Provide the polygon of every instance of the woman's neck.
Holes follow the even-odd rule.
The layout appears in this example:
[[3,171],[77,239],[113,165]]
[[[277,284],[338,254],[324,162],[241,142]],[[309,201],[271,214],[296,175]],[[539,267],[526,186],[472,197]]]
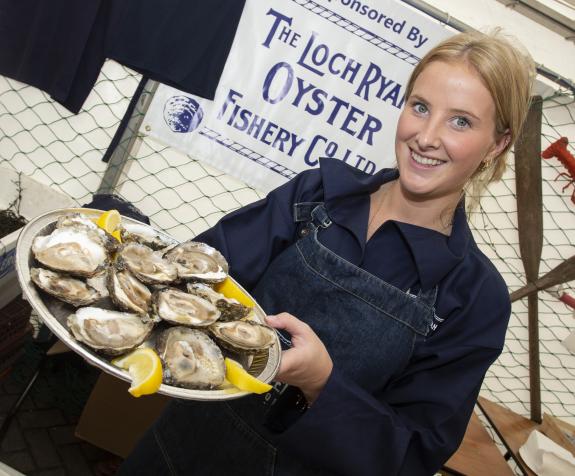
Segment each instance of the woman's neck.
[[386,221],[391,219],[435,230],[448,236],[451,232],[453,214],[459,200],[458,196],[450,197],[440,197],[436,199],[416,200],[411,198],[403,191],[399,179],[394,181],[385,183],[382,187],[373,194],[373,203],[382,203],[377,217],[373,217],[373,221],[379,223],[378,227]]

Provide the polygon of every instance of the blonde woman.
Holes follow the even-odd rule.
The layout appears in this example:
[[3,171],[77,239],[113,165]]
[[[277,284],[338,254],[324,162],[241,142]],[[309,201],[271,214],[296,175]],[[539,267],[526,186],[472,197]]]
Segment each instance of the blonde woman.
[[433,475],[460,445],[486,371],[502,350],[510,312],[508,290],[501,276],[475,243],[467,223],[464,202],[465,190],[475,202],[479,190],[502,175],[506,158],[527,114],[533,70],[532,62],[499,35],[467,34],[454,35],[431,50],[416,67],[407,88],[407,99],[398,124],[395,150],[398,169],[382,170],[371,177],[335,159],[322,159],[319,169],[304,172],[263,200],[225,216],[217,225],[196,238],[218,248],[229,260],[233,276],[251,292],[269,315],[267,322],[281,332],[285,347],[277,380],[289,385],[277,386],[272,397],[253,396],[226,403],[173,402],[120,469],[120,474],[261,475]]

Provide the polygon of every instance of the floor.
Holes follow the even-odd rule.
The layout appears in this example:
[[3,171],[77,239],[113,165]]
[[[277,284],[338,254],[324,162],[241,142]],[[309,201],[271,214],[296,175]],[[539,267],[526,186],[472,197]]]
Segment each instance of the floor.
[[[11,345],[10,355],[18,357],[9,367],[0,371],[0,424],[4,421],[41,361],[44,360],[41,373],[13,419],[0,447],[0,461],[26,475],[33,476],[102,476],[113,475],[120,460],[115,456],[75,437],[74,431],[83,407],[99,374],[98,370],[87,364],[77,355],[69,353],[49,357],[43,360],[43,354],[48,343],[46,337],[33,340],[29,331],[20,341],[18,349]],[[17,298],[0,311],[0,322],[4,323],[29,311],[28,304]],[[0,361],[8,362],[8,356],[3,353],[0,341]]]

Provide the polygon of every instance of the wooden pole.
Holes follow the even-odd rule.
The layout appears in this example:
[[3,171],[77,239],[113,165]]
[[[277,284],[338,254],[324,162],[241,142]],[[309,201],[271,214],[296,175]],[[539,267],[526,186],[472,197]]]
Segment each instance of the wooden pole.
[[[519,241],[521,257],[525,270],[527,284],[533,284],[538,278],[543,240],[542,187],[541,160],[540,156],[541,148],[541,132],[542,100],[540,96],[534,96],[528,115],[520,135],[515,146],[515,162]],[[531,420],[541,423],[541,408],[539,358],[538,307],[538,297],[536,291],[529,294],[528,301],[529,359],[530,383],[530,400]]]

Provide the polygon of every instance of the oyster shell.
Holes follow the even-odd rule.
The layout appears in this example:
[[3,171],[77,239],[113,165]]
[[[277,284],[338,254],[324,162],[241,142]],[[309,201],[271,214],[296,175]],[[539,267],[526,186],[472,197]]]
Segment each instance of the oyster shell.
[[118,355],[128,352],[142,343],[150,333],[154,324],[151,320],[144,321],[138,314],[120,312],[94,307],[82,307],[68,317],[67,324],[74,337],[94,349],[108,355]]
[[101,294],[94,288],[83,281],[64,274],[41,268],[30,268],[30,276],[33,282],[42,290],[76,307],[89,305],[101,298]]
[[248,320],[240,320],[242,321],[221,322],[217,322],[210,326],[209,331],[219,345],[234,352],[245,354],[254,354],[270,347],[277,341],[275,330],[267,326]]
[[71,226],[62,228],[57,228],[48,236],[37,236],[32,242],[32,252],[38,261],[48,268],[77,276],[88,277],[94,276],[106,265],[108,258],[107,241],[99,239],[97,234],[88,233],[84,230]]
[[118,264],[130,270],[138,279],[147,284],[167,284],[177,280],[177,269],[175,265],[164,259],[158,252],[154,252],[150,247],[136,243],[129,243],[122,247],[118,253],[117,260]]
[[144,315],[149,313],[152,298],[152,294],[148,288],[141,282],[128,269],[119,269],[116,267],[109,267],[107,277],[107,285],[110,297],[115,304],[122,309]]
[[78,212],[73,214],[60,216],[57,221],[56,227],[61,228],[72,227],[78,230],[88,230],[93,231],[99,234],[105,235],[104,230],[100,228],[87,216]]
[[105,269],[95,275],[91,277],[86,279],[86,283],[90,286],[97,290],[103,298],[109,297],[109,292],[107,288],[107,270]]
[[188,283],[187,288],[190,293],[197,295],[209,301],[217,307],[221,314],[219,321],[228,321],[241,319],[247,316],[252,310],[252,308],[244,305],[232,298],[228,298],[222,294],[216,291],[208,285],[203,283]]
[[196,295],[190,294],[175,288],[164,288],[157,291],[154,296],[154,308],[156,313],[161,319],[174,324],[195,327],[205,327],[210,325],[217,321],[220,316],[220,312],[214,304]]
[[131,242],[143,244],[155,250],[159,250],[175,244],[175,240],[169,240],[161,235],[150,226],[143,224],[137,224],[127,223],[122,226],[121,236],[123,242],[127,243]]
[[98,241],[110,251],[115,251],[120,243],[103,229],[96,225],[92,219],[85,215],[80,213],[73,213],[75,214],[61,216],[57,221],[56,228],[60,229],[69,228],[85,233],[93,239],[93,240]]
[[159,335],[157,341],[157,349],[164,366],[164,383],[186,388],[211,389],[218,387],[223,383],[225,375],[225,368],[224,359],[221,351],[208,335],[201,331],[180,326],[168,328]]
[[211,283],[217,283],[223,281],[227,277],[229,267],[227,262],[221,253],[215,249],[203,243],[191,241],[187,241],[171,248],[164,254],[165,258],[176,265],[178,272],[178,276],[183,279]]

